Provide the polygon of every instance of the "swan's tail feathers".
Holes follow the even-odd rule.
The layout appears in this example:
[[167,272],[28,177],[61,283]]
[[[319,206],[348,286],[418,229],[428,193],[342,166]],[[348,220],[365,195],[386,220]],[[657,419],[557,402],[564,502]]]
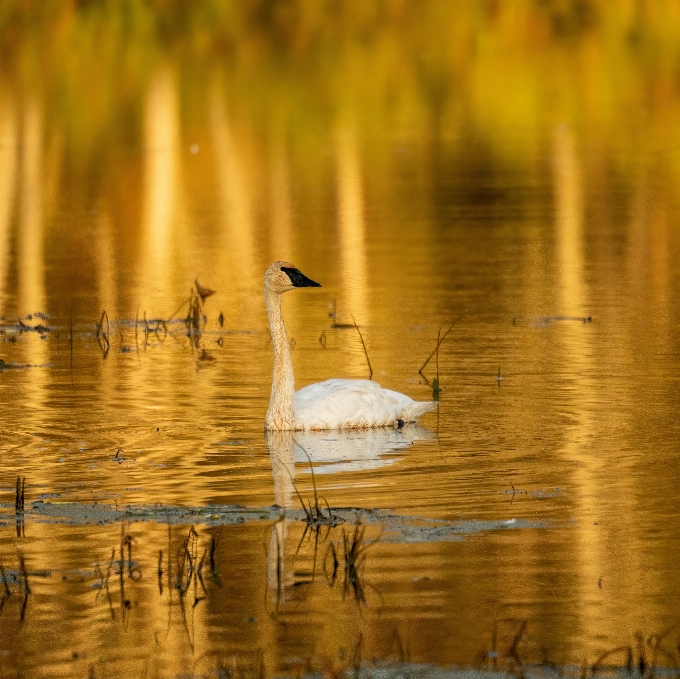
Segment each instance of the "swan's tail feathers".
[[401,419],[407,422],[414,422],[424,414],[436,408],[438,404],[437,402],[412,402],[404,407],[401,414]]

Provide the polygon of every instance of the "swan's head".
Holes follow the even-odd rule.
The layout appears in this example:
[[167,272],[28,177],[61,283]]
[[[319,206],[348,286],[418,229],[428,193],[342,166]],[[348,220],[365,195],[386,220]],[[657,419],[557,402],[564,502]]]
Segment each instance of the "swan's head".
[[308,278],[297,269],[293,264],[283,261],[277,261],[268,268],[265,274],[264,281],[265,290],[281,293],[295,288],[304,287],[322,287],[320,284]]

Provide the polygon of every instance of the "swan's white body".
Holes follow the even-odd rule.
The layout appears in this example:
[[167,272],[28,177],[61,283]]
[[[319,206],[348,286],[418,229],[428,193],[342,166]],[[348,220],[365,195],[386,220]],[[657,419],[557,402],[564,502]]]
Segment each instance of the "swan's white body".
[[296,392],[294,396],[294,408],[297,430],[353,429],[394,426],[401,422],[413,422],[421,415],[433,408],[435,404],[427,402],[416,402],[406,395],[380,387],[375,381],[367,380],[330,379],[326,381],[310,385]]
[[285,262],[275,262],[266,272],[264,289],[274,353],[274,369],[270,404],[265,420],[265,430],[311,430],[358,429],[399,425],[417,420],[420,416],[436,407],[435,402],[417,402],[403,394],[382,388],[375,382],[368,380],[333,379],[308,386],[296,392],[294,388],[294,377],[288,341],[281,311],[281,294],[296,287],[321,287],[300,273],[292,264]]

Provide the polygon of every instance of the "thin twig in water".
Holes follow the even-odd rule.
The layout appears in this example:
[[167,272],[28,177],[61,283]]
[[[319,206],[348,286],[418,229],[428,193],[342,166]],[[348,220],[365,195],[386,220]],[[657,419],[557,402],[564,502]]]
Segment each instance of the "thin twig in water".
[[611,656],[625,651],[626,657],[626,667],[629,671],[632,669],[633,661],[633,650],[629,645],[615,648],[604,653],[592,664],[590,671],[594,674],[599,671],[604,661]]
[[364,542],[365,525],[364,527],[357,518],[353,536],[348,537],[343,528],[342,536],[344,555],[344,571],[343,598],[353,590],[355,600],[359,603],[366,604],[365,589],[362,580],[360,572],[366,558],[365,552],[380,540],[380,536],[375,540],[369,543]]
[[[99,321],[96,325],[96,339],[103,354],[103,358],[106,359],[110,348],[110,339],[109,341],[110,326],[107,311],[103,310]],[[104,320],[106,320],[106,328],[104,331]]]
[[218,547],[222,532],[222,528],[221,526],[215,538],[214,534],[211,538],[211,541],[209,555],[209,560],[211,573],[214,578],[217,578],[218,574],[216,559],[217,547]]
[[[468,311],[467,309],[463,314],[453,321],[451,325],[448,329],[443,335],[439,334],[438,337],[438,341],[436,346],[419,370],[418,373],[427,381],[423,373],[423,371],[427,366],[431,359],[436,355],[438,356],[438,351],[439,347],[447,336],[451,331],[455,325],[463,319],[467,315]],[[441,333],[441,327],[439,332]]]
[[440,393],[439,372],[439,347],[441,343],[441,334],[442,326],[439,327],[438,334],[438,341],[437,346],[435,350],[436,354],[436,375],[432,382],[432,387],[433,399],[438,402]]
[[135,324],[135,345],[136,347],[138,360],[141,366],[141,358],[139,350],[138,333],[139,315],[139,311],[140,305],[139,303],[136,311]]
[[19,555],[20,571],[24,586],[24,598],[20,615],[20,620],[23,621],[25,616],[25,613],[28,601],[28,598],[31,593],[31,589],[28,580],[28,575],[23,554],[20,550]]
[[408,651],[405,647],[402,641],[401,637],[399,633],[398,628],[395,628],[393,632],[390,644],[388,650],[388,654],[395,645],[398,654],[398,660],[403,663],[408,657]]
[[15,509],[16,513],[21,513],[24,511],[25,493],[25,477],[18,476],[16,482]]
[[527,626],[527,620],[522,621],[518,630],[514,637],[510,647],[509,648],[507,654],[510,659],[517,663],[517,668],[512,669],[519,669],[519,677],[523,677],[523,663],[518,652],[518,645]]
[[[165,322],[165,323],[169,323],[184,307],[186,305],[191,302],[191,297],[187,298],[189,299],[184,300],[181,304],[171,316]],[[192,294],[193,296],[193,292],[192,290]]]
[[355,327],[359,335],[364,351],[367,362],[369,369],[369,380],[371,380],[373,372],[372,368],[365,343],[364,339],[354,318],[352,314],[352,319]]
[[302,445],[296,442],[308,459],[312,478],[314,497],[314,505],[310,502],[307,506],[298,489],[290,470],[285,465],[284,467],[290,478],[303,510],[305,514],[308,526],[313,526],[317,527],[321,525],[334,526],[343,521],[342,519],[334,515],[331,510],[327,501],[323,497],[322,499],[327,508],[328,516],[323,515],[319,502],[319,498],[315,480],[315,476],[311,459],[309,455]]
[[315,476],[312,462],[310,457],[304,447],[300,446],[308,460],[310,469],[313,487],[315,504],[315,510],[317,516],[321,516],[318,499],[318,494],[315,480]]
[[288,468],[284,466],[284,468],[288,474],[291,480],[293,487],[300,502],[302,508],[306,516],[308,524],[312,522],[312,516],[307,508],[294,480],[293,476]]
[[329,313],[329,317],[333,319],[333,322],[331,327],[336,328],[350,328],[354,327],[353,324],[345,323],[337,323],[337,304],[335,299],[332,306],[333,312]]
[[[99,321],[96,326],[96,337],[99,338],[101,334],[106,341],[108,345],[109,341],[108,337],[110,330],[109,318],[106,310],[103,310]],[[106,320],[106,330],[104,330],[104,320]]]
[[4,586],[5,594],[7,597],[11,596],[11,592],[7,581],[5,573],[4,568],[0,562],[0,579],[1,579]]

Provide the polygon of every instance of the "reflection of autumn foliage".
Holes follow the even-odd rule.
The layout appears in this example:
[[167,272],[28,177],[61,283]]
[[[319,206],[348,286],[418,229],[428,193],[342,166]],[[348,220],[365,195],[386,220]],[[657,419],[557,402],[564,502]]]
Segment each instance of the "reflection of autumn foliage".
[[[87,3],[5,0],[0,18],[0,51],[5,75],[24,90],[41,92],[50,108],[50,124],[66,136],[70,162],[81,172],[108,155],[140,141],[143,94],[160,63],[173,63],[178,71],[185,127],[204,116],[211,71],[219,71],[238,109],[257,125],[279,124],[282,116],[295,134],[310,142],[319,126],[325,127],[333,113],[359,103],[362,113],[356,121],[364,134],[377,130],[397,132],[409,129],[454,134],[462,122],[476,126],[492,141],[514,126],[539,130],[558,119],[609,126],[611,140],[619,139],[622,126],[632,135],[644,118],[646,125],[678,114],[675,70],[680,50],[680,8],[675,2],[614,3],[603,0],[517,0],[510,3],[428,2],[271,2],[227,3],[217,0],[188,3],[179,0],[108,3]],[[511,152],[531,153],[524,142]]]

